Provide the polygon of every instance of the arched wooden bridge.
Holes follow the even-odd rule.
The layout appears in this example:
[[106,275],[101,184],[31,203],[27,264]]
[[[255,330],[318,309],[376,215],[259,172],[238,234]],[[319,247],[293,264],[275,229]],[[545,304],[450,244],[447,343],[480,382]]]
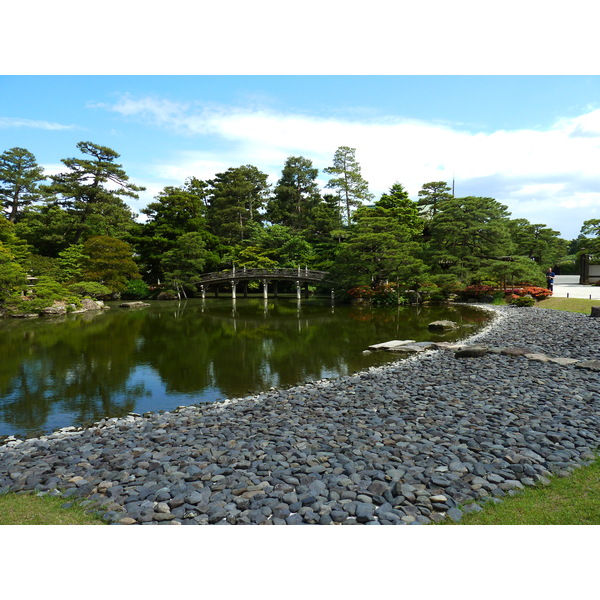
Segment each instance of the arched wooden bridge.
[[238,282],[261,281],[263,285],[263,297],[268,298],[268,284],[273,281],[276,285],[274,291],[277,296],[276,282],[281,281],[296,281],[297,297],[301,298],[301,285],[306,286],[310,283],[326,283],[329,272],[312,270],[304,268],[251,269],[234,267],[230,270],[208,273],[201,276],[196,282],[202,293],[202,297],[205,297],[206,289],[210,286],[217,286],[221,284],[231,284],[232,298],[236,298],[236,290]]

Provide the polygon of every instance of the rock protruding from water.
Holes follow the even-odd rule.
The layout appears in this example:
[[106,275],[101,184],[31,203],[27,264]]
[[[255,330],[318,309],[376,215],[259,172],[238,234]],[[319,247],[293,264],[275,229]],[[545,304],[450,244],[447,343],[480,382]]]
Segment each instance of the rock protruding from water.
[[455,330],[459,328],[459,326],[456,322],[449,320],[440,320],[430,323],[429,323],[428,327],[430,331],[438,331],[445,332]]
[[140,301],[130,301],[128,302],[124,302],[119,304],[120,307],[125,308],[142,308],[147,307],[152,305],[149,303],[144,302]]
[[104,303],[102,300],[96,300],[88,298],[84,298],[82,301],[82,309],[85,311],[101,310],[105,310],[109,308]]
[[390,341],[371,345],[367,348],[370,350],[392,350],[398,347],[415,343],[415,340],[392,340]]

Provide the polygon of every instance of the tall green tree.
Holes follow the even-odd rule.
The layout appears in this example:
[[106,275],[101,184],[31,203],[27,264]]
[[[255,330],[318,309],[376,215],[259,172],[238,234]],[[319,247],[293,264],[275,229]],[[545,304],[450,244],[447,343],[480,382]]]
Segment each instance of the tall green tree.
[[26,282],[26,276],[24,271],[20,264],[15,259],[14,255],[4,243],[0,240],[0,302],[4,301],[15,292],[24,286]]
[[310,222],[313,210],[320,201],[320,195],[316,179],[318,175],[318,169],[313,167],[312,161],[300,156],[289,156],[282,171],[282,175],[273,191],[273,196],[269,201],[267,207],[267,220],[274,225],[283,225],[298,231],[305,229]]
[[568,241],[564,240],[559,237],[560,233],[542,224],[532,224],[526,219],[520,218],[518,219],[511,219],[508,223],[510,233],[514,246],[514,254],[525,257],[537,263],[545,271],[548,267],[556,264],[563,257],[567,254],[568,246]]
[[59,205],[64,208],[73,220],[69,243],[77,244],[91,236],[96,235],[123,238],[134,224],[134,215],[129,207],[123,202],[123,197],[138,198],[138,192],[146,189],[129,182],[129,178],[121,165],[115,162],[120,155],[110,148],[89,142],[78,142],[77,147],[83,154],[85,158],[74,158],[62,159],[62,163],[67,167],[68,171],[49,177],[53,181],[45,190],[56,197]]
[[84,253],[84,249],[83,244],[69,246],[59,254],[56,260],[58,269],[58,274],[57,279],[62,282],[70,283],[80,281],[83,273],[84,263],[88,257]]
[[167,285],[172,285],[178,292],[183,289],[183,294],[186,295],[184,288],[188,288],[191,292],[196,291],[195,281],[198,281],[199,277],[204,271],[208,253],[205,246],[205,242],[203,236],[198,232],[189,232],[183,234],[177,239],[173,248],[165,253],[161,262]]
[[144,278],[151,284],[164,279],[163,260],[164,255],[176,247],[179,239],[182,235],[193,232],[201,234],[207,251],[206,264],[208,269],[218,268],[220,263],[218,238],[209,232],[206,216],[207,206],[206,207],[208,183],[191,177],[182,187],[167,186],[156,196],[156,200],[140,211],[147,216],[147,222],[135,225],[128,239],[135,248]]
[[376,206],[384,208],[390,211],[396,218],[400,224],[407,229],[414,235],[420,234],[423,229],[423,220],[419,215],[417,204],[410,199],[407,192],[401,183],[396,182],[387,193],[383,194],[380,199],[376,202]]
[[16,222],[23,209],[41,198],[39,183],[45,179],[43,168],[38,165],[34,155],[24,148],[16,147],[1,153],[0,158],[0,201],[9,221]]
[[[248,247],[253,248],[254,255],[265,263],[265,257],[272,261],[272,266],[287,267],[309,266],[314,259],[314,252],[309,242],[292,228],[282,225],[272,225],[264,228],[257,226],[252,227],[252,232],[247,244],[239,249],[238,254],[242,257],[249,257]],[[250,267],[249,262],[241,260],[239,264]]]
[[333,160],[333,165],[324,169],[325,173],[335,176],[326,185],[327,188],[336,190],[340,204],[340,208],[344,208],[346,213],[345,218],[346,224],[350,224],[352,208],[358,206],[363,202],[370,202],[374,197],[368,190],[368,182],[361,176],[361,168],[355,156],[356,150],[347,146],[339,146],[335,153]]
[[590,219],[583,222],[579,238],[581,238],[578,245],[580,251],[592,254],[600,254],[600,219]]
[[511,250],[511,243],[508,222],[510,214],[506,207],[492,198],[482,197],[465,197],[448,199],[432,219],[430,225],[431,239],[427,246],[429,261],[439,269],[449,270],[462,279],[473,276],[481,269],[509,255]]
[[434,217],[441,210],[445,203],[453,198],[450,187],[443,181],[435,181],[424,184],[418,194],[418,198],[417,205],[421,214],[428,220]]
[[129,244],[121,240],[107,236],[92,236],[84,242],[82,251],[86,258],[83,264],[83,280],[97,282],[107,286],[113,291],[119,294],[126,290],[128,280],[140,279],[138,268],[133,258],[133,250]]
[[243,241],[247,236],[248,223],[262,223],[261,209],[265,206],[269,190],[267,175],[252,165],[246,165],[235,168],[230,168],[225,172],[216,174],[215,179],[209,180],[208,213],[208,220],[211,231],[220,238],[223,243],[229,245]]
[[35,248],[38,254],[49,257],[56,257],[70,245],[76,225],[73,216],[55,202],[49,201],[41,205],[30,206],[24,210],[15,225],[15,231],[19,237]]
[[409,228],[398,223],[397,217],[391,209],[377,206],[373,208],[361,207],[353,214],[353,220],[347,239],[341,243],[332,270],[335,279],[340,286],[347,289],[358,284],[374,287],[390,280],[397,280],[398,275],[416,260],[414,254],[415,246],[411,243],[413,234]]

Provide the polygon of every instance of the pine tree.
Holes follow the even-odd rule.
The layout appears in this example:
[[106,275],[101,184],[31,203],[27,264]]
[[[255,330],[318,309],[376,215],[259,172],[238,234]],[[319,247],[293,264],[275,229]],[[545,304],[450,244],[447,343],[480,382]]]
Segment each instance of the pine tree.
[[340,205],[344,207],[346,212],[346,224],[350,224],[351,212],[352,207],[357,207],[363,202],[370,202],[374,197],[368,190],[368,182],[362,177],[360,166],[355,157],[355,149],[347,146],[340,146],[335,152],[333,160],[333,166],[324,169],[325,173],[338,176],[330,180],[326,186],[328,188],[337,190]]
[[38,165],[34,155],[24,148],[15,147],[4,152],[0,157],[0,199],[9,221],[16,222],[23,209],[42,197],[37,183],[44,180],[43,168]]
[[76,158],[62,159],[62,163],[68,168],[67,172],[51,176],[52,184],[46,187],[47,192],[56,196],[59,205],[66,209],[74,220],[71,243],[76,244],[92,235],[123,237],[134,224],[134,216],[131,210],[123,201],[121,197],[138,198],[137,192],[146,189],[129,183],[129,178],[121,165],[113,162],[119,157],[118,153],[107,147],[94,144],[90,142],[79,142],[76,147],[85,155],[92,158]]
[[419,215],[417,204],[409,198],[408,193],[400,183],[396,182],[387,193],[382,195],[379,201],[376,202],[376,206],[387,209],[395,216],[401,225],[411,231],[413,235],[421,233],[423,229],[423,220]]
[[444,181],[436,181],[424,184],[418,194],[419,198],[417,204],[421,213],[425,218],[429,219],[433,218],[442,207],[444,203],[453,198],[450,187]]
[[223,243],[230,244],[242,241],[248,236],[246,230],[249,222],[261,223],[262,219],[260,211],[265,205],[269,188],[267,181],[267,175],[252,165],[246,165],[235,168],[230,168],[225,172],[217,174],[214,179],[208,181],[211,189],[208,198],[208,221],[212,232],[220,238]]
[[312,166],[312,161],[303,157],[296,157],[292,156],[287,159],[280,178],[273,192],[273,198],[269,201],[267,209],[267,218],[272,224],[283,225],[298,231],[305,229],[308,225],[313,210],[320,200],[320,196],[316,179],[318,175],[318,169]]

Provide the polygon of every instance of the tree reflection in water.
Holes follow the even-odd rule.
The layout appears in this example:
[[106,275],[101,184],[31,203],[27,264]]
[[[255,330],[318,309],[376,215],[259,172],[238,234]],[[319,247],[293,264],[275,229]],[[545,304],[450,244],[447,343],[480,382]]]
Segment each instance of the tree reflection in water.
[[[148,309],[131,311],[114,305],[110,311],[28,321],[0,321],[0,435],[45,432],[69,425],[77,425],[134,412],[170,410],[180,405],[254,393],[275,386],[287,386],[311,380],[347,374],[398,358],[385,353],[362,354],[368,345],[392,339],[443,340],[455,339],[473,331],[465,327],[484,323],[487,318],[482,312],[468,306],[417,308],[363,309],[346,306],[332,307],[326,302],[278,298],[266,301],[262,299],[225,299],[189,300],[185,302],[156,302]],[[431,334],[427,329],[428,322],[447,317],[463,325],[458,332],[443,336]]]

